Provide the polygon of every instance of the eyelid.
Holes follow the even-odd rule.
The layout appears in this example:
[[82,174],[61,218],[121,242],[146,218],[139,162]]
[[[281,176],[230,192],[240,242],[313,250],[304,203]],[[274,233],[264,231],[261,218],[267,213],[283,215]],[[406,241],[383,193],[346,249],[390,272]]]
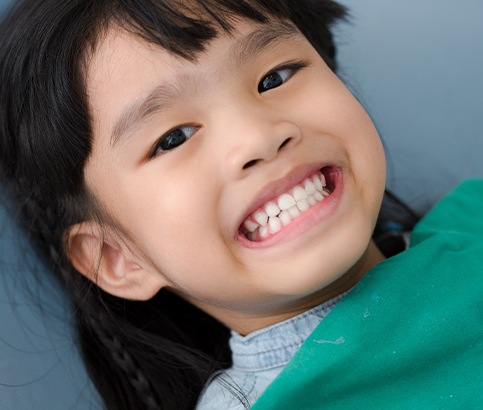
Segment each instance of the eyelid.
[[309,67],[309,63],[303,60],[295,60],[293,61],[284,63],[270,70],[265,74],[261,77],[260,82],[264,78],[276,72],[287,69],[293,70],[293,71],[292,75],[288,78],[290,78],[296,73],[302,69]]

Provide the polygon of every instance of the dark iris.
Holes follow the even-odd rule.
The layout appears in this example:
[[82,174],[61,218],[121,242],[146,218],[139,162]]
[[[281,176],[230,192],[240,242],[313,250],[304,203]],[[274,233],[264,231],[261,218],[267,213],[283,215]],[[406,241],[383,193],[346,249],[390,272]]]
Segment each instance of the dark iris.
[[283,84],[283,80],[279,73],[277,71],[266,76],[259,85],[258,90],[259,92],[263,92],[279,86]]
[[168,151],[175,148],[184,143],[187,139],[187,138],[185,134],[182,130],[178,128],[168,133],[161,143],[160,148],[164,151]]

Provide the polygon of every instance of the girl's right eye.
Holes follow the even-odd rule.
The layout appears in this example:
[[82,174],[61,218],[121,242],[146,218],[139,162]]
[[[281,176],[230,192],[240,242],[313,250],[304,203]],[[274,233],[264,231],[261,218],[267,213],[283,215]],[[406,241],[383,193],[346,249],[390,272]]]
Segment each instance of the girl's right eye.
[[178,147],[188,140],[198,129],[200,127],[189,125],[179,127],[175,128],[169,131],[160,138],[156,144],[152,153],[151,157],[170,151]]

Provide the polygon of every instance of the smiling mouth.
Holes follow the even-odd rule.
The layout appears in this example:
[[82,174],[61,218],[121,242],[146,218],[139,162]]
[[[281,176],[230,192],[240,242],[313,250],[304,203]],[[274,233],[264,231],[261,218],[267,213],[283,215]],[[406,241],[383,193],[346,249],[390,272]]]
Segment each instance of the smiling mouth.
[[252,242],[261,242],[276,234],[331,195],[334,191],[336,187],[336,178],[338,171],[333,167],[329,166],[315,172],[288,191],[268,202],[249,215],[240,226],[239,231],[245,238]]

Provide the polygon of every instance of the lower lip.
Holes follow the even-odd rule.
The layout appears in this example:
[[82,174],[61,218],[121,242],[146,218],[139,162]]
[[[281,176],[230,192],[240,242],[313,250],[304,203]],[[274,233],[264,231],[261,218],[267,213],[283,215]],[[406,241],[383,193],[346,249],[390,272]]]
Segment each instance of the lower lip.
[[338,172],[336,178],[334,191],[322,201],[313,206],[307,211],[294,220],[288,225],[275,234],[261,241],[251,241],[247,239],[245,235],[239,232],[237,236],[237,241],[244,247],[254,249],[268,248],[284,242],[291,241],[304,235],[309,231],[330,218],[335,212],[340,201],[343,189],[343,181],[340,172]]

